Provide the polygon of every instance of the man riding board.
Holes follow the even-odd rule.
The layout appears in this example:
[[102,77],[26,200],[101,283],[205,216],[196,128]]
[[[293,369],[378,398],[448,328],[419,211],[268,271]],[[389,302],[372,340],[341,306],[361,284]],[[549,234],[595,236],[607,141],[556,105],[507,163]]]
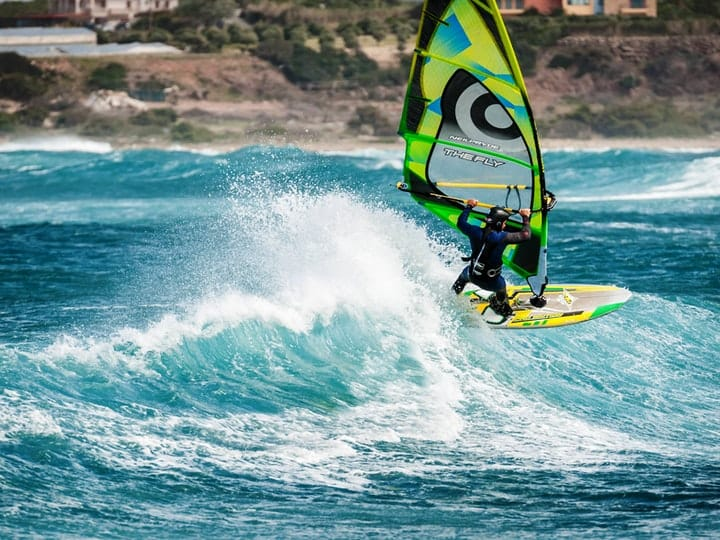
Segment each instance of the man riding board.
[[506,209],[497,206],[490,209],[484,228],[469,224],[468,219],[471,211],[478,203],[475,199],[466,200],[466,205],[457,222],[458,229],[469,237],[472,251],[469,264],[460,274],[452,287],[456,294],[460,294],[469,281],[483,289],[494,293],[489,299],[490,308],[501,316],[508,317],[513,313],[507,298],[506,282],[501,274],[503,253],[507,244],[517,244],[527,241],[531,236],[529,224],[530,209],[522,209],[517,212],[523,219],[522,231],[516,232],[505,232],[505,226],[510,214]]

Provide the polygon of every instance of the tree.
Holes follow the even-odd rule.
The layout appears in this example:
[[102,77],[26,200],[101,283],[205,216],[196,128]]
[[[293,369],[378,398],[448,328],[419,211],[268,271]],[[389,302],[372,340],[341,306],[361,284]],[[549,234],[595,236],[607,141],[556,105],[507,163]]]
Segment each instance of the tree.
[[98,89],[119,90],[123,90],[127,89],[127,83],[126,78],[127,72],[125,66],[117,62],[112,62],[97,68],[92,71],[89,76],[87,82],[88,87],[94,90]]
[[207,26],[215,25],[216,23],[220,23],[225,19],[233,16],[236,10],[237,6],[234,0],[180,0],[176,13],[181,16],[197,19],[201,21]]

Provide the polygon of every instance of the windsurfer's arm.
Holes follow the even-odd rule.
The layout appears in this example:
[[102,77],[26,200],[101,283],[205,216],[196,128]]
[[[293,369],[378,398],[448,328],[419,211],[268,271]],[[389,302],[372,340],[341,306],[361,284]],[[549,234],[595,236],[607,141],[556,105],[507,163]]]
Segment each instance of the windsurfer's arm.
[[460,231],[469,236],[472,234],[472,230],[474,227],[468,223],[469,214],[474,207],[477,201],[472,200],[468,200],[465,207],[463,211],[459,217],[457,222],[457,226]]
[[518,213],[522,216],[523,220],[523,227],[521,231],[517,232],[511,232],[507,233],[505,239],[506,243],[511,244],[515,244],[523,242],[531,238],[531,234],[529,224],[530,209],[521,209]]

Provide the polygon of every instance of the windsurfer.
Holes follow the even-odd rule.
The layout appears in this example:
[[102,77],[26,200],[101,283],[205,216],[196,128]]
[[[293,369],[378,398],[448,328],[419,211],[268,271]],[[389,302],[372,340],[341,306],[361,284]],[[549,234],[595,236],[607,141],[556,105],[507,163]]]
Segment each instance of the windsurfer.
[[527,241],[531,236],[529,224],[530,209],[522,209],[518,212],[523,220],[522,230],[518,232],[508,232],[504,231],[510,213],[501,207],[497,206],[490,209],[484,228],[469,224],[468,220],[471,210],[478,204],[476,200],[471,199],[466,202],[465,207],[457,222],[458,229],[469,237],[472,251],[468,266],[462,271],[452,287],[456,294],[460,294],[469,281],[483,289],[494,292],[489,301],[491,309],[503,317],[508,317],[513,314],[507,298],[506,282],[501,274],[502,266],[502,255],[505,248],[508,244],[517,244]]

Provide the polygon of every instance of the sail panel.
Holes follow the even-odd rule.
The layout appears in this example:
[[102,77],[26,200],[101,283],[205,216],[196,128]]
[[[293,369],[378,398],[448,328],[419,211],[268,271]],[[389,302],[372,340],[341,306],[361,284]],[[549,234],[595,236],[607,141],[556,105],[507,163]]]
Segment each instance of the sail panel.
[[[535,127],[521,74],[505,28],[494,0],[425,0],[399,132],[406,139],[405,184],[414,197],[430,211],[454,226],[467,198],[482,201],[474,218],[482,220],[489,207],[497,205],[513,209],[528,207],[534,211],[531,218],[532,240],[507,250],[505,259],[509,267],[524,277],[530,278],[541,272],[535,282],[545,284],[544,274],[547,231],[543,172]],[[507,226],[511,230],[520,228],[520,218],[514,215]]]

